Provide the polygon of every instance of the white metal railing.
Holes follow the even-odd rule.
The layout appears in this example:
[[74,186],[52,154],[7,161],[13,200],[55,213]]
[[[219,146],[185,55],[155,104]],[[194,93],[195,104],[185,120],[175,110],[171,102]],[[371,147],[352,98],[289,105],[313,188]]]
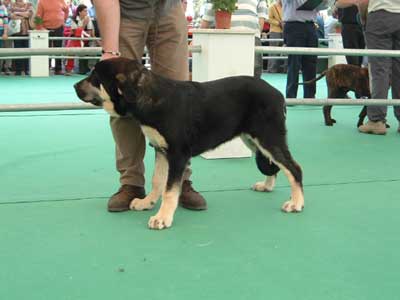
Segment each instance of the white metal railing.
[[[327,105],[344,106],[363,106],[367,105],[372,106],[387,106],[392,105],[396,106],[400,105],[400,99],[330,99],[317,99],[309,98],[305,99],[289,98],[285,100],[287,105],[321,106]],[[102,108],[86,103],[77,103],[47,103],[25,104],[0,104],[0,112],[17,112],[40,111],[49,111],[72,110],[78,110],[97,109]]]
[[400,57],[400,50],[386,50],[364,49],[344,49],[322,48],[300,47],[286,47],[260,46],[255,46],[255,53],[283,54],[296,55],[323,55],[334,56],[338,55],[353,56],[364,56],[387,57]]

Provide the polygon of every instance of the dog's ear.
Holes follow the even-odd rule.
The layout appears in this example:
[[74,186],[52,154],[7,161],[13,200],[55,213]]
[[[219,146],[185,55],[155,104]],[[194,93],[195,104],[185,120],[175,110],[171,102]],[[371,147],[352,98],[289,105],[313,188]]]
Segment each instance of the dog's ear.
[[122,73],[118,73],[116,76],[118,92],[127,102],[134,103],[144,102],[149,94],[150,80],[150,74],[148,70],[143,67],[142,69],[136,69],[132,70],[127,74]]

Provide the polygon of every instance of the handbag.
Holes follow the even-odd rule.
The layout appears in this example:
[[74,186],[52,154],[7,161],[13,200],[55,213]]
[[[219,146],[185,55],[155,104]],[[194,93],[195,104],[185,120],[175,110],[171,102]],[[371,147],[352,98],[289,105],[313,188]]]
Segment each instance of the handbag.
[[21,31],[21,23],[22,23],[21,19],[12,19],[8,24],[8,35],[11,36],[17,34],[19,34]]

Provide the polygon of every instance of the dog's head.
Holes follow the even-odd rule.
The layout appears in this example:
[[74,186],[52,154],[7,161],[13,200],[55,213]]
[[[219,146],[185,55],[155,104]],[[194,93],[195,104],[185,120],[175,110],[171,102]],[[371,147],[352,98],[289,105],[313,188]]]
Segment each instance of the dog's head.
[[82,101],[90,103],[97,106],[102,106],[111,116],[125,116],[131,111],[133,106],[137,105],[137,100],[142,98],[146,93],[151,75],[149,71],[138,61],[120,57],[98,62],[88,77],[80,81],[74,85],[75,90],[78,96]]

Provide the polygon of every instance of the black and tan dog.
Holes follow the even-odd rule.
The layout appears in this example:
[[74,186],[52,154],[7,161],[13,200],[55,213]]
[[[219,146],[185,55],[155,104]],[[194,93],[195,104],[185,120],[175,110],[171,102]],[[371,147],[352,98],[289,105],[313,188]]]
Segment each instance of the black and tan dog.
[[151,192],[143,199],[133,199],[129,207],[134,210],[152,209],[161,195],[162,203],[158,213],[149,220],[149,227],[153,229],[162,229],[172,226],[174,213],[177,207],[183,172],[191,157],[196,156],[240,135],[246,145],[256,152],[256,162],[261,172],[267,176],[265,181],[256,183],[253,188],[258,191],[272,191],[278,171],[282,170],[289,180],[291,187],[291,199],[283,204],[282,210],[286,212],[300,212],[304,206],[301,168],[292,158],[287,145],[286,136],[284,99],[281,93],[264,81],[246,76],[233,77],[202,83],[170,80],[152,73],[136,61],[120,58],[98,62],[89,76],[76,84],[75,89],[80,99],[101,106],[113,116],[132,116],[140,122],[142,131],[156,150],[156,159]]
[[[358,97],[365,98],[371,98],[368,69],[353,65],[347,64],[337,64],[322,72],[319,76],[312,80],[301,83],[304,84],[309,84],[317,81],[325,76],[328,90],[328,98],[348,98],[347,93],[352,90]],[[323,106],[323,113],[326,126],[332,126],[337,121],[331,117],[331,112],[332,106]],[[362,125],[367,114],[366,107],[365,105],[360,112],[357,127]]]

